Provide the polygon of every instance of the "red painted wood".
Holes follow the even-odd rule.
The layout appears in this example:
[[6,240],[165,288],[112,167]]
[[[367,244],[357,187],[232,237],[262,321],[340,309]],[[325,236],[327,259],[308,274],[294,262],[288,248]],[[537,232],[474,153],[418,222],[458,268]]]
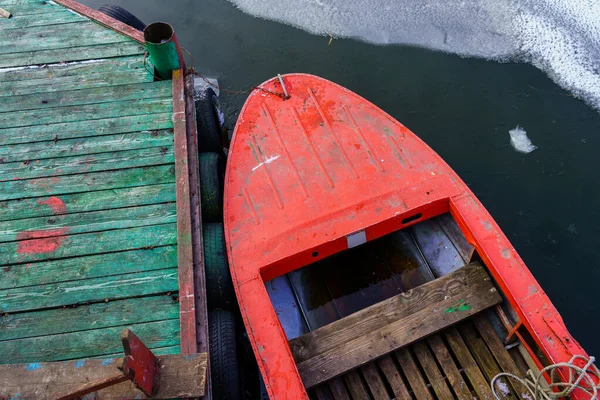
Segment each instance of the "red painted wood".
[[73,0],[55,0],[55,2],[61,5],[87,17],[117,32],[129,37],[134,40],[142,44],[145,44],[144,36],[142,32],[105,14],[97,10],[93,9]]
[[125,356],[122,364],[119,368],[125,374],[129,376],[136,386],[148,396],[152,396],[157,391],[160,381],[160,364],[158,359],[146,345],[129,329],[124,329],[121,337]]
[[[250,95],[238,119],[228,161],[225,190],[224,222],[231,271],[243,318],[271,399],[298,399],[307,397],[284,333],[266,291],[264,282],[348,248],[348,235],[364,230],[368,241],[440,214],[451,212],[469,241],[474,244],[486,265],[538,344],[552,362],[568,361],[573,354],[587,354],[567,331],[558,313],[500,229],[466,185],[438,155],[408,129],[371,103],[346,89],[321,78],[303,74],[291,74],[283,77],[290,99],[286,100],[257,89]],[[275,77],[261,86],[276,93],[282,89]]]
[[179,288],[181,350],[181,354],[193,354],[198,352],[195,301],[194,264],[192,241],[192,230],[190,189],[188,155],[188,148],[185,95],[184,88],[184,74],[182,69],[173,71],[172,79],[174,135],[176,190],[178,239],[177,247],[178,251]]

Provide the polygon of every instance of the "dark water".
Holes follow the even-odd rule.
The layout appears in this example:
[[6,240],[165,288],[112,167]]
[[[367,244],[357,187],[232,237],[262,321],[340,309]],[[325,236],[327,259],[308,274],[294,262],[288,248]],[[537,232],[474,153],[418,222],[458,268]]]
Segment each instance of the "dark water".
[[[244,89],[268,79],[277,73],[302,72],[317,74],[345,86],[370,100],[399,120],[421,137],[447,161],[469,185],[495,218],[561,313],[570,331],[591,355],[600,356],[600,344],[593,339],[600,326],[597,309],[600,274],[600,257],[596,249],[599,232],[597,175],[600,144],[600,114],[562,90],[536,68],[522,64],[501,64],[400,46],[379,47],[352,40],[336,40],[328,47],[328,38],[313,36],[297,29],[245,15],[223,0],[184,1],[112,0],[134,13],[145,22],[163,20],[173,24],[181,45],[194,54],[194,65],[202,73],[219,76],[223,88]],[[526,155],[518,153],[509,145],[508,130],[518,125],[525,129],[538,150]],[[229,123],[233,123],[244,100],[244,96],[222,95]],[[83,0],[82,2],[97,9],[106,0]]]

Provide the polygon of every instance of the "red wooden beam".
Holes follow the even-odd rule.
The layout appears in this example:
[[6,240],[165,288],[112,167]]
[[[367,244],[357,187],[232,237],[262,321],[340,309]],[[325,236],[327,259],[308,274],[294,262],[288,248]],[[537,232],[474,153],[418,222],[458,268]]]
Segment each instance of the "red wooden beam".
[[95,21],[108,28],[126,36],[144,45],[145,43],[144,37],[142,32],[101,12],[86,6],[74,0],[53,0],[57,3]]

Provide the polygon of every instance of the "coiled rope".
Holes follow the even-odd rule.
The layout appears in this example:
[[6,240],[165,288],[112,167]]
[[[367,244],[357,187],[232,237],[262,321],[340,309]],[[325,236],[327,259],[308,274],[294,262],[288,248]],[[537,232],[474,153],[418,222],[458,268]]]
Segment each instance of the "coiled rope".
[[[491,382],[491,388],[496,399],[501,400],[502,398],[498,393],[498,389],[504,394],[503,388],[497,383],[498,379],[503,377],[512,379],[523,385],[527,390],[530,396],[531,400],[553,400],[568,396],[578,389],[590,395],[590,400],[598,400],[598,394],[600,390],[600,372],[594,364],[595,358],[593,357],[588,358],[576,355],[572,357],[570,361],[550,365],[544,368],[537,374],[530,370],[528,372],[529,377],[525,378],[521,378],[512,374],[503,372],[496,375]],[[568,380],[562,381],[559,375],[559,369],[564,377],[568,369]],[[551,382],[547,383],[542,375],[548,372],[551,378]],[[581,368],[574,363],[579,360],[586,364]]]

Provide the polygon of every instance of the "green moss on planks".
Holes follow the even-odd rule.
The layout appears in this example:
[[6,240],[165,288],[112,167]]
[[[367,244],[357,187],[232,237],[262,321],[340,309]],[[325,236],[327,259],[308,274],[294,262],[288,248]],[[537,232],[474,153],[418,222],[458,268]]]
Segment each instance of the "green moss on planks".
[[145,50],[143,46],[135,42],[125,42],[117,44],[113,43],[100,45],[82,45],[75,47],[60,49],[43,50],[15,53],[11,53],[11,57],[0,57],[0,68],[11,67],[16,67],[43,64],[51,64],[65,62],[77,61],[89,59],[100,59],[123,56],[139,55],[143,55]]
[[[134,115],[141,115],[158,113],[173,112],[172,100],[169,96],[168,98],[156,98],[136,100],[118,101],[109,103],[91,104],[76,106],[69,106],[38,110],[19,111],[15,112],[0,113],[0,136],[2,133],[1,128],[9,128],[23,126],[30,126],[59,123],[77,121],[82,121]],[[56,136],[60,133],[56,131]]]
[[[68,235],[101,231],[154,225],[177,222],[177,212],[175,203],[164,203],[166,204],[150,205],[84,213],[66,214],[57,216],[28,219],[22,219],[10,221],[0,222],[0,242],[16,241],[20,237],[26,236],[28,232],[35,232],[35,238],[51,237],[57,234]],[[0,271],[0,282],[4,276]]]
[[65,308],[60,308],[22,313],[11,314],[0,316],[0,341],[73,332],[91,328],[96,329],[172,319],[177,319],[179,315],[179,306],[175,292],[171,295],[160,295],[126,299]]
[[[5,129],[0,129],[0,146],[19,144],[32,147],[32,151],[39,151],[43,148],[58,146],[62,146],[63,141],[71,139],[83,138],[141,131],[140,133],[173,128],[172,113],[167,112],[145,115],[117,116],[110,118],[31,126],[18,127]],[[2,154],[22,151],[22,147],[11,149],[2,149]],[[45,144],[32,144],[43,141],[49,142]],[[67,142],[68,147],[72,142]]]
[[[71,235],[56,236],[49,238],[21,240],[17,242],[0,243],[0,253],[3,257],[2,264],[8,265],[63,258],[137,249],[171,245],[177,243],[177,234],[176,223],[150,226]],[[35,237],[35,233],[28,235]]]
[[46,159],[91,155],[101,153],[121,151],[138,151],[155,147],[173,147],[173,133],[171,129],[165,130],[147,131],[113,135],[62,140],[18,144],[14,145],[0,146],[0,159],[4,163],[11,163],[19,161],[34,161]]
[[[170,98],[172,95],[172,83],[169,81],[160,81],[158,82],[150,82],[127,84],[115,86],[100,87],[85,89],[80,89],[50,93],[38,93],[7,97],[6,96],[0,97],[0,113],[19,111],[43,109],[50,109],[56,107],[76,106],[89,104],[110,103],[137,99]],[[107,107],[111,104],[105,104]]]
[[81,280],[47,284],[43,285],[0,290],[0,313],[13,313],[48,308],[67,306],[77,304],[102,302],[106,299],[112,300],[178,291],[178,268],[170,268],[158,270]]
[[176,201],[176,192],[174,183],[96,191],[56,196],[27,199],[19,199],[0,202],[0,221],[4,221],[20,219],[59,215],[69,212],[74,213],[113,209],[126,207]]
[[172,146],[155,147],[121,151],[115,151],[68,157],[31,160],[0,164],[0,181],[5,181],[40,178],[46,176],[51,176],[55,177],[67,175],[114,170],[118,169],[170,164],[174,163],[174,151]]
[[[91,330],[70,333],[0,342],[0,363],[19,363],[56,361],[81,358],[88,358],[122,352],[122,345],[120,337],[121,332],[126,326]],[[129,325],[128,327],[150,348],[174,346],[179,344],[179,319]]]
[[[14,29],[26,29],[31,27],[40,26],[63,24],[86,21],[86,19],[76,14],[65,9],[39,14],[26,14],[26,15],[19,13],[16,14],[8,20],[3,20],[1,24],[3,30],[6,31]],[[9,6],[5,7],[10,10]],[[69,29],[66,26],[65,29]]]
[[[126,68],[118,69],[107,67],[106,72],[94,73],[84,73],[78,77],[69,76],[65,76],[41,79],[0,82],[0,96],[14,96],[38,93],[51,93],[63,91],[120,85],[135,83],[150,82],[154,80],[153,76],[149,71],[142,67],[135,69]],[[4,77],[0,73],[0,79]]]
[[128,42],[133,41],[128,36],[122,35],[95,22],[89,21],[71,23],[65,25],[56,25],[32,27],[4,31],[0,38],[0,51],[4,57],[8,57],[8,54],[42,50],[71,48],[75,46]]
[[116,70],[121,71],[125,70],[144,69],[144,55],[136,55],[134,56],[127,56],[105,59],[95,59],[76,62],[50,65],[36,68],[28,68],[9,70],[0,72],[1,80],[0,85],[12,82],[20,82],[33,84],[57,78],[64,78],[68,76],[72,77],[76,81],[86,76],[101,73],[105,73]]
[[4,289],[31,286],[70,281],[149,271],[177,267],[177,245],[166,246],[133,250],[72,258],[60,260],[38,262],[6,267],[2,271],[0,277],[0,289]]

